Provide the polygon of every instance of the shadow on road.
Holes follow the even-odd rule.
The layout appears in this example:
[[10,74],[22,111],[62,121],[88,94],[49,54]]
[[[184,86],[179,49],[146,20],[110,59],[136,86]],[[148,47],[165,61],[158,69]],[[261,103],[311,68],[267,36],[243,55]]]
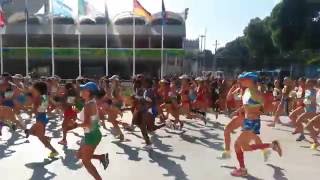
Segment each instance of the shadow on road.
[[53,160],[44,160],[44,162],[37,162],[25,164],[26,167],[32,169],[33,171],[32,178],[31,176],[30,180],[47,180],[54,179],[57,175],[55,173],[51,172],[47,169],[44,167],[59,159],[55,159]]
[[76,155],[77,151],[72,149],[68,149],[65,145],[63,148],[63,149],[65,156],[65,158],[61,158],[61,160],[64,166],[66,166],[68,169],[73,170],[77,170],[81,168],[83,166],[77,162],[80,160],[76,157]]
[[172,158],[181,160],[185,160],[187,158],[183,155],[179,157],[177,156],[166,155],[168,154],[163,154],[159,152],[155,151],[149,151],[150,162],[153,163],[157,163],[158,165],[166,170],[167,170],[167,174],[164,174],[165,178],[166,177],[174,176],[176,180],[186,180],[188,179],[187,176],[183,170],[181,166],[174,161],[168,158]]
[[24,141],[24,142],[17,143],[17,140],[24,138],[24,137],[19,134],[20,133],[14,132],[13,132],[11,136],[6,142],[5,144],[0,144],[0,159],[5,158],[10,156],[17,151],[12,150],[8,149],[12,146],[15,146],[23,144],[28,143],[28,141]]
[[287,180],[289,179],[285,177],[287,176],[284,174],[285,169],[283,169],[277,166],[270,164],[268,164],[266,165],[272,168],[273,168],[274,172],[273,178],[276,180]]
[[171,145],[167,145],[162,143],[162,140],[160,140],[158,135],[156,134],[155,134],[151,137],[151,141],[156,148],[163,152],[172,152],[173,150],[172,151],[172,147]]
[[[62,131],[61,130],[61,124],[59,124],[59,119],[58,117],[54,117],[51,119],[50,117],[50,121],[48,122],[50,122],[47,128],[47,130],[51,132],[52,133],[52,137],[55,138],[59,138],[63,137],[61,135]],[[60,128],[58,128],[59,126]]]
[[139,150],[141,149],[137,148],[123,144],[120,142],[111,142],[115,144],[122,149],[123,149],[124,153],[117,152],[116,154],[119,154],[128,155],[128,159],[134,161],[140,161],[143,159],[139,157]]
[[223,151],[224,150],[223,143],[224,142],[213,142],[209,141],[207,137],[198,137],[186,134],[182,134],[180,135],[181,139],[182,139],[187,142],[203,146],[211,149],[211,148],[219,151]]

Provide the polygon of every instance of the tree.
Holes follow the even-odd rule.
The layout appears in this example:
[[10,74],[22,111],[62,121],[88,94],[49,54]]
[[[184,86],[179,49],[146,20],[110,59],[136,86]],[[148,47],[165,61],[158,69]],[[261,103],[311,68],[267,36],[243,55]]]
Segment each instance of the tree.
[[271,13],[270,26],[272,33],[272,38],[276,46],[282,51],[288,51],[296,49],[303,49],[301,41],[303,38],[303,34],[305,30],[306,24],[306,19],[308,16],[308,9],[306,0],[284,0],[276,6]]
[[248,26],[244,29],[245,39],[246,43],[249,49],[250,55],[256,59],[257,59],[256,65],[261,66],[265,64],[264,60],[269,57],[271,57],[276,54],[278,53],[278,49],[274,46],[271,36],[271,32],[268,25],[270,18],[268,17],[263,20],[259,18],[255,18],[251,20]]
[[246,66],[246,62],[250,59],[249,50],[246,44],[245,39],[244,37],[239,37],[236,39],[226,44],[226,46],[217,50],[215,57],[217,61],[217,65],[220,66],[231,68],[238,68],[242,69]]

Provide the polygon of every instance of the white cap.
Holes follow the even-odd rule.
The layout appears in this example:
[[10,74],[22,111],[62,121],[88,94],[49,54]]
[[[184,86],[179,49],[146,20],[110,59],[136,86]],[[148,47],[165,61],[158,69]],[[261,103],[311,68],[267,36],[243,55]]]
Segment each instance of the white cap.
[[108,79],[111,80],[119,81],[120,79],[118,75],[114,75],[110,78]]
[[186,79],[189,79],[189,76],[185,74],[179,77],[180,80]]

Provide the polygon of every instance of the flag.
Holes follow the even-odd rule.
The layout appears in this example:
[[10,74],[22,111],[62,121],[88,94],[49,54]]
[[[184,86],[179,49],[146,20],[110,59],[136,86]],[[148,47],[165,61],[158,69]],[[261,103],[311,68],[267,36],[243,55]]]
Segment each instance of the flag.
[[162,0],[162,22],[164,26],[167,17],[166,8],[165,7],[164,0]]
[[2,8],[2,6],[0,6],[0,26],[2,29],[5,25],[5,16],[4,12]]
[[53,15],[56,16],[68,17],[72,17],[72,8],[71,8],[67,5],[65,4],[64,0],[53,0],[52,4],[53,8]]
[[81,16],[91,16],[93,17],[99,14],[101,14],[97,11],[98,10],[91,5],[93,4],[90,4],[88,0],[79,0],[78,3],[78,15]]
[[25,20],[27,21],[29,18],[29,14],[27,4],[25,6],[24,16],[25,14]]
[[140,3],[138,0],[133,0],[133,5],[134,5],[133,9],[134,9],[133,11],[135,15],[141,16],[145,17],[148,21],[151,21],[152,20],[152,16],[150,12],[145,9]]

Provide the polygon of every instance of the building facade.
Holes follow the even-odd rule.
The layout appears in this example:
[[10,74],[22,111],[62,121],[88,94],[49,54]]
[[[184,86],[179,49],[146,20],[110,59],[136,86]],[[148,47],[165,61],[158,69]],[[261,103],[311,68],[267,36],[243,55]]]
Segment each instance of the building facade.
[[[109,74],[118,74],[125,78],[129,78],[132,74],[133,50],[133,19],[135,19],[135,33],[136,73],[141,73],[148,74],[152,76],[158,76],[160,72],[161,60],[161,33],[162,19],[161,12],[153,14],[153,19],[149,22],[143,17],[133,16],[131,12],[123,12],[111,19],[108,15],[98,15],[94,17],[80,17],[80,26],[78,26],[76,18],[71,17],[53,16],[54,52],[55,70],[56,74],[64,78],[73,78],[78,76],[78,57],[79,51],[78,47],[79,39],[78,33],[80,33],[82,70],[84,76],[101,76],[105,74],[106,50],[106,26],[108,36]],[[4,7],[8,21],[2,36],[3,40],[3,51],[4,71],[12,73],[24,73],[25,69],[26,49],[25,51],[26,41],[25,34],[27,29],[28,35],[28,45],[29,71],[35,74],[47,75],[51,75],[51,20],[49,10],[48,1],[42,0],[30,0],[28,6],[29,15],[27,28],[25,27],[26,18],[24,15],[24,3],[19,1],[15,1],[11,4],[6,4]],[[186,36],[186,29],[185,20],[182,14],[173,12],[167,12],[167,16],[166,23],[164,27],[164,58],[165,72],[168,73],[182,71],[183,62],[185,54],[183,43]],[[44,9],[44,13],[38,14],[39,9]]]

